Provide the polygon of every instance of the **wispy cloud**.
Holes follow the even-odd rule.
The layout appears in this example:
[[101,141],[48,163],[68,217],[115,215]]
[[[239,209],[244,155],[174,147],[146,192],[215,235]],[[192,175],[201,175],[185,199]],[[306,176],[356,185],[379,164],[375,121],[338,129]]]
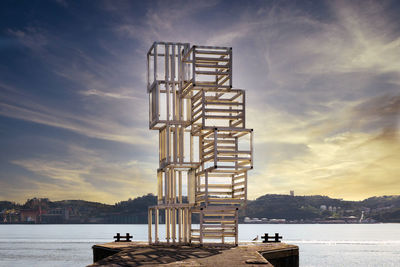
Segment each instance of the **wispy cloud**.
[[134,196],[139,196],[154,191],[155,186],[154,177],[155,173],[153,164],[141,161],[116,161],[108,158],[103,154],[98,151],[87,149],[73,145],[70,145],[62,159],[54,159],[46,157],[19,160],[15,160],[11,162],[39,176],[50,178],[45,182],[38,180],[32,179],[32,182],[42,191],[47,192],[47,196],[55,200],[77,198],[99,201],[100,199],[104,202],[111,203]]
[[119,15],[120,23],[114,26],[115,32],[136,40],[140,43],[140,48],[136,51],[143,54],[154,41],[195,42],[204,42],[206,36],[209,29],[201,27],[201,23],[195,19],[195,16],[216,6],[221,1],[215,0],[205,1],[154,1],[152,5],[148,7],[144,16],[140,21],[132,20],[131,14],[124,8],[119,8],[104,6],[108,11]]
[[[147,107],[145,90],[137,90],[134,86],[145,86],[133,80],[133,86],[125,81],[121,82],[116,72],[117,67],[111,66],[117,62],[105,64],[106,58],[103,56],[95,57],[70,43],[62,43],[56,35],[39,27],[28,27],[21,30],[8,30],[8,34],[15,37],[25,46],[32,51],[28,54],[40,62],[44,62],[53,73],[63,78],[57,83],[62,92],[76,94],[68,97],[74,101],[74,107],[65,105],[62,98],[53,99],[53,103],[48,103],[48,100],[37,97],[30,91],[37,91],[37,88],[30,88],[32,84],[16,87],[2,82],[1,86],[9,91],[11,87],[14,94],[1,94],[0,107],[0,114],[5,116],[69,130],[90,137],[132,144],[149,144],[153,141],[143,137],[147,135],[145,126]],[[64,83],[65,79],[70,83],[67,87]],[[101,100],[90,98],[94,96],[101,98]],[[125,68],[124,64],[117,68]],[[98,105],[102,105],[101,110]]]
[[29,101],[25,98],[19,98],[17,103],[11,101],[15,100],[7,99],[8,96],[3,95],[3,101],[0,101],[0,115],[46,125],[60,128],[75,132],[90,137],[131,144],[149,144],[153,141],[147,137],[147,129],[139,128],[132,125],[130,126],[126,126],[118,123],[107,118],[94,116],[87,114],[83,114],[79,116],[72,111],[66,111],[60,110]]
[[308,153],[288,160],[283,160],[272,163],[265,167],[260,166],[259,175],[253,178],[256,183],[250,185],[251,190],[256,196],[264,193],[261,187],[255,187],[254,185],[264,181],[266,188],[275,192],[285,193],[294,188],[300,194],[327,194],[331,196],[342,197],[350,199],[361,199],[372,195],[387,194],[397,194],[398,188],[398,174],[400,170],[396,162],[400,160],[398,152],[400,148],[399,143],[391,141],[381,136],[356,132],[345,132],[319,142],[308,143]]
[[[348,106],[344,110],[331,114],[319,115],[306,121],[287,116],[282,116],[272,111],[269,115],[259,122],[271,125],[268,129],[260,127],[255,129],[257,144],[255,154],[255,173],[249,181],[251,195],[256,196],[264,194],[266,190],[276,192],[285,193],[292,189],[301,194],[329,194],[330,196],[343,197],[350,199],[359,199],[378,194],[397,194],[398,186],[398,174],[400,170],[396,162],[400,160],[399,154],[400,148],[400,114],[399,97],[381,96]],[[264,183],[266,187],[260,187]]]
[[48,44],[48,40],[46,36],[47,33],[42,29],[41,28],[33,27],[29,26],[24,29],[8,29],[8,33],[12,36],[16,37],[23,45],[33,50],[37,50],[41,49]]
[[126,95],[118,93],[110,92],[105,92],[94,89],[92,89],[88,90],[79,92],[83,95],[88,96],[96,96],[108,98],[123,99],[135,100],[139,100],[137,97]]

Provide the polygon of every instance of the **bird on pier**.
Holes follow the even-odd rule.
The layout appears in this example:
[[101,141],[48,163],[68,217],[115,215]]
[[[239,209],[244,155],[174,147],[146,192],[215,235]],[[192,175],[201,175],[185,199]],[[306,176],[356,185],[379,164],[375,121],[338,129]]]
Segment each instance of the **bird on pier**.
[[258,241],[259,236],[258,235],[253,239],[251,240],[253,241]]

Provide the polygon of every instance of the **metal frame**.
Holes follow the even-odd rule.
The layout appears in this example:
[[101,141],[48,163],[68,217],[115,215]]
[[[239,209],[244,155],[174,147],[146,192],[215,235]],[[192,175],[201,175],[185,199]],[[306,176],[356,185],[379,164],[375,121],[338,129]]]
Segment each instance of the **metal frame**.
[[[247,171],[253,168],[253,129],[245,129],[245,90],[232,89],[232,47],[192,46],[188,43],[154,42],[147,54],[147,91],[149,95],[149,129],[159,130],[159,168],[157,172],[157,205],[149,207],[148,218],[148,243],[159,243],[160,210],[165,214],[166,242],[182,244],[199,243],[229,243],[238,244],[238,209],[246,205],[247,195]],[[199,214],[200,226],[192,229],[192,214]],[[153,237],[153,220],[154,222],[154,240]]]

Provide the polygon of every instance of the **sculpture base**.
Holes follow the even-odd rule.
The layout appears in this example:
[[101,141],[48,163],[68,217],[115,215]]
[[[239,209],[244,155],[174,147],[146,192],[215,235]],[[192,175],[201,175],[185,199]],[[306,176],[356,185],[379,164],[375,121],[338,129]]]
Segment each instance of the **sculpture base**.
[[129,242],[125,243],[112,242],[93,246],[94,263],[88,266],[108,266],[112,265],[125,266],[137,266],[141,265],[152,266],[157,266],[161,264],[168,264],[168,266],[240,266],[259,265],[281,267],[295,267],[299,266],[299,251],[297,246],[283,243],[239,243],[239,246],[231,246],[215,244],[206,244],[202,246],[196,245],[181,246],[161,243],[156,245],[149,245],[144,242]]

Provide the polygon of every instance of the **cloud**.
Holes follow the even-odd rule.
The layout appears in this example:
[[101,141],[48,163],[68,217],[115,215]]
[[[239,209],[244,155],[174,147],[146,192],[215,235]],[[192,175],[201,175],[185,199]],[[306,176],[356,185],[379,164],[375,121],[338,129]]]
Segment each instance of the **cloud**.
[[112,92],[105,92],[94,89],[90,89],[90,90],[79,92],[83,95],[88,96],[96,96],[108,98],[121,99],[128,99],[132,100],[133,99],[137,100],[138,98],[131,96],[126,95]]
[[400,135],[400,94],[396,96],[385,95],[376,97],[369,99],[353,108],[353,117],[355,122],[359,127],[369,131],[373,129],[382,129],[385,131],[391,131],[396,133]]
[[[135,88],[141,85],[133,76],[132,80],[120,79],[132,74],[126,71],[130,66],[132,60],[126,60],[123,64],[114,56],[111,61],[108,55],[97,55],[86,51],[78,45],[74,45],[72,41],[63,41],[62,36],[56,36],[52,32],[39,27],[27,27],[22,30],[8,30],[9,34],[17,38],[25,46],[30,48],[30,52],[23,50],[27,57],[43,63],[48,68],[39,70],[46,73],[47,77],[57,81],[49,86],[46,81],[39,85],[29,83],[14,85],[7,83],[0,83],[1,87],[7,89],[11,94],[1,93],[0,108],[0,114],[4,116],[28,121],[68,130],[90,137],[131,144],[149,144],[153,141],[146,138],[147,102],[145,89],[140,91]],[[49,91],[57,92],[57,98],[53,98],[49,101],[52,96],[46,93],[40,98],[32,92]],[[74,102],[74,107],[65,104],[64,99]],[[49,87],[57,87],[56,90]]]
[[8,34],[15,37],[25,46],[33,50],[39,50],[45,47],[48,43],[48,39],[46,36],[47,33],[41,28],[39,28],[28,26],[30,27],[27,27],[23,30],[18,30],[8,29]]
[[[397,194],[399,184],[398,175],[400,170],[396,162],[400,160],[400,119],[399,96],[393,97],[384,95],[348,106],[341,111],[306,121],[297,123],[288,117],[284,118],[270,111],[265,123],[272,125],[267,129],[255,128],[255,139],[258,143],[255,149],[255,172],[250,174],[249,185],[250,195],[255,196],[263,195],[266,191],[284,193],[294,189],[300,194],[320,194],[351,199],[360,199],[379,194]],[[279,121],[284,119],[285,123]]]
[[[286,193],[294,188],[298,194],[327,194],[333,197],[340,197],[350,199],[362,199],[372,195],[391,194],[397,194],[399,182],[398,178],[399,168],[397,163],[400,159],[399,154],[400,145],[398,141],[391,141],[381,136],[356,132],[346,132],[327,138],[321,142],[313,142],[308,144],[308,152],[293,158],[289,158],[271,163],[266,166],[257,166],[262,169],[257,171],[258,175],[251,176],[249,186],[253,196],[265,194],[265,190],[282,193]],[[269,154],[274,159],[275,154]],[[259,185],[264,183],[264,187]]]
[[147,129],[139,128],[132,126],[125,126],[114,121],[84,114],[80,116],[77,115],[72,112],[66,112],[48,107],[23,99],[23,101],[19,103],[10,103],[0,102],[0,115],[13,118],[64,129],[78,133],[89,137],[131,144],[149,144],[153,141],[147,137]]
[[141,20],[133,20],[130,11],[135,8],[124,7],[126,8],[110,8],[108,4],[104,8],[113,14],[117,14],[120,20],[118,24],[114,25],[114,31],[118,34],[134,39],[139,42],[140,46],[136,53],[145,54],[150,46],[155,41],[188,42],[198,42],[205,39],[210,28],[201,27],[201,23],[195,17],[202,12],[206,12],[216,6],[221,1],[212,0],[207,1],[155,1],[150,4]]
[[101,201],[109,203],[114,203],[121,200],[146,194],[155,190],[155,179],[151,179],[156,173],[154,164],[150,164],[139,160],[135,161],[117,161],[109,159],[105,154],[101,152],[80,147],[70,144],[63,158],[58,159],[56,158],[50,158],[44,155],[39,158],[31,158],[20,160],[13,160],[12,163],[21,167],[33,173],[38,177],[43,177],[50,178],[43,182],[39,179],[31,179],[31,182],[37,187],[39,192],[46,192],[52,200],[73,199],[77,198],[95,201]]

